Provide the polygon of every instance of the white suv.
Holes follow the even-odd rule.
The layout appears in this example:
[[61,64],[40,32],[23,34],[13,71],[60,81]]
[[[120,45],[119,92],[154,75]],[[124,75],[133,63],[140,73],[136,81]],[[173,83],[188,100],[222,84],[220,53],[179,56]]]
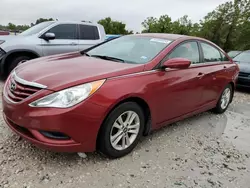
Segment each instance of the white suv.
[[106,34],[103,25],[95,24],[87,22],[71,22],[53,21],[48,22],[44,22],[34,26],[20,34],[16,36],[0,36],[0,51],[1,73],[7,75],[19,64],[25,61],[39,57],[57,54],[83,50],[105,41]]

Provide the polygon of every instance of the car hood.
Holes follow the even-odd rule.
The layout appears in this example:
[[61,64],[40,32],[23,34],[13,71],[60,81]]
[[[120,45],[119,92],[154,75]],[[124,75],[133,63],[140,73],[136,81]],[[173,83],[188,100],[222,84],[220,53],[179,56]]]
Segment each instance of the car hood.
[[17,49],[19,47],[23,45],[29,44],[32,41],[30,40],[32,36],[28,36],[14,35],[8,35],[4,36],[0,36],[0,40],[6,41],[4,43],[0,44],[0,47],[7,52],[10,50],[13,50],[13,48]]
[[56,91],[69,87],[97,80],[102,79],[134,73],[143,71],[145,65],[139,65],[131,64],[109,61],[91,57],[83,56],[78,52],[76,53],[71,53],[59,55],[50,56],[36,59],[27,62],[17,67],[15,70],[16,75],[21,78],[28,81],[38,83],[47,86],[47,89],[51,90]]
[[238,64],[240,71],[241,72],[250,73],[250,61],[248,62],[244,62],[240,61],[242,62],[235,62]]
[[4,36],[0,36],[0,40],[8,41],[13,39],[22,38],[25,36],[17,35],[2,35]]

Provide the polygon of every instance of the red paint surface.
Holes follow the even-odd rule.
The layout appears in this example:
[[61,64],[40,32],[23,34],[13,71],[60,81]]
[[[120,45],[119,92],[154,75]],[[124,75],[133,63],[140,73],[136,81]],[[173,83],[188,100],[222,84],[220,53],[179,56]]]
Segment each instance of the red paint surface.
[[[78,53],[72,53],[40,58],[21,65],[16,72],[19,77],[29,81],[33,81],[48,86],[48,90],[43,90],[17,104],[13,104],[3,97],[3,110],[6,121],[13,131],[37,145],[44,148],[57,151],[70,152],[90,152],[96,150],[96,143],[98,132],[103,121],[107,115],[117,104],[126,99],[136,97],[145,101],[148,105],[150,109],[152,120],[152,125],[151,129],[156,129],[167,124],[206,110],[214,108],[225,86],[229,83],[235,83],[235,78],[238,73],[238,66],[231,61],[225,62],[207,64],[193,65],[186,69],[152,70],[176,45],[183,41],[196,38],[188,37],[184,37],[175,41],[150,62],[145,65],[137,65],[114,62],[82,56]],[[99,90],[90,97],[81,103],[71,108],[64,109],[48,108],[33,108],[28,106],[29,103],[53,92],[69,87],[104,78],[108,78]],[[39,130],[46,131],[58,131],[67,135],[72,139],[64,141],[62,140],[47,139],[39,133]],[[19,126],[24,127],[28,130],[29,134],[26,134],[16,129],[15,124]],[[162,39],[165,35],[159,35]]]

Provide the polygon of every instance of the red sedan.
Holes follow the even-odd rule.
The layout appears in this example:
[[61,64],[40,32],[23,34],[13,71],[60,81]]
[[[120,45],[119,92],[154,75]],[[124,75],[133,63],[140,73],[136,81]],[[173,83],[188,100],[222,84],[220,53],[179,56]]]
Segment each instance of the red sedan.
[[26,139],[43,148],[61,152],[92,152],[97,150],[112,158],[122,157],[132,151],[137,144],[142,135],[146,135],[151,131],[168,124],[198,113],[212,109],[219,114],[225,112],[233,98],[234,89],[239,70],[237,65],[226,55],[224,51],[214,44],[206,40],[199,38],[169,34],[142,34],[138,35],[130,35],[106,42],[84,51],[40,58],[25,63],[17,67],[8,78],[4,87],[3,96],[3,112],[5,121],[12,130]]

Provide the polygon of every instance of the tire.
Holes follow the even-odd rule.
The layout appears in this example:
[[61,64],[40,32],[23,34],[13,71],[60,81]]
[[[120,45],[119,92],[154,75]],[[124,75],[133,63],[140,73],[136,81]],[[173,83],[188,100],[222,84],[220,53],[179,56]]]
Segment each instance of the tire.
[[[145,121],[145,117],[142,109],[137,103],[131,102],[127,102],[120,105],[113,110],[108,116],[104,122],[99,133],[98,138],[98,150],[103,154],[110,158],[119,158],[124,156],[131,152],[135,148],[139,141],[142,135],[144,129]],[[130,125],[126,123],[127,118],[129,114],[133,114],[129,117],[134,117]],[[117,120],[120,116],[125,123],[123,128],[121,128],[121,122]],[[114,127],[115,122],[120,128]],[[120,141],[115,146],[115,142],[118,140]],[[129,129],[134,126],[137,128]],[[116,135],[121,135],[117,137],[114,135]],[[135,133],[129,133],[133,131]],[[122,135],[126,135],[126,133],[128,137]],[[139,126],[135,126],[139,124]],[[118,139],[115,139],[112,138],[116,138]],[[113,141],[112,143],[111,138]],[[126,141],[129,140],[129,142]]]
[[14,57],[11,61],[10,63],[9,61],[10,65],[8,65],[8,68],[7,70],[8,76],[14,68],[21,62],[24,61],[32,59],[31,58],[27,56],[17,56],[19,57]]
[[[225,112],[227,109],[230,103],[233,96],[233,92],[232,85],[230,84],[228,84],[224,89],[218,101],[216,106],[213,110],[213,112],[218,113],[216,114],[221,114]],[[231,95],[227,96],[227,100],[229,101],[225,101],[227,102],[223,104],[225,105],[222,104],[223,100],[223,97],[226,97],[224,94],[226,94],[224,93],[228,91],[230,91],[230,94]]]

